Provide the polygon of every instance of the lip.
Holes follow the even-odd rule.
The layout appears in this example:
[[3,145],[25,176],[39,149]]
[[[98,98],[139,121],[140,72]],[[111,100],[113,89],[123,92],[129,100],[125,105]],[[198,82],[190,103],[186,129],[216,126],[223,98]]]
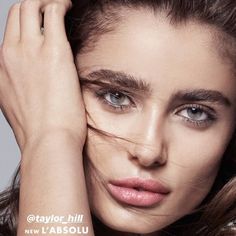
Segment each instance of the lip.
[[113,180],[108,183],[108,189],[113,198],[122,203],[138,207],[150,207],[156,204],[161,202],[167,196],[170,191],[169,189],[160,183],[154,180],[150,179],[130,178],[125,178],[127,179]]

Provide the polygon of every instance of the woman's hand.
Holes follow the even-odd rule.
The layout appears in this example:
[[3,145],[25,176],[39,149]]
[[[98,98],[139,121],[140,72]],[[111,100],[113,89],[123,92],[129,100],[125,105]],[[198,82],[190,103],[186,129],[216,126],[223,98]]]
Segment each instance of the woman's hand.
[[[86,226],[89,230],[88,236],[94,236],[89,207],[84,174],[82,151],[87,132],[86,117],[77,74],[70,46],[67,40],[64,25],[64,15],[71,5],[70,0],[26,0],[14,5],[9,13],[4,40],[0,52],[0,104],[3,112],[14,132],[22,153],[20,173],[20,192],[17,236],[22,236],[28,233],[24,230],[39,230],[38,235],[46,234],[41,232],[46,225],[42,222],[28,223],[27,218],[30,214],[42,216],[56,215],[67,219],[68,215],[80,214],[84,215],[83,222],[79,226]],[[48,227],[46,233],[52,235],[50,230],[62,229],[62,223],[52,222],[54,228]],[[44,33],[41,32],[42,20],[43,18]],[[75,222],[68,226],[78,226]]]
[[[68,0],[26,0],[12,6],[9,13],[3,44],[0,49],[0,106],[5,116],[13,130],[21,150],[23,150],[26,144],[35,142],[49,132],[58,132],[61,130],[69,132],[78,140],[78,144],[82,149],[86,135],[86,121],[83,103],[81,96],[80,87],[71,49],[65,33],[64,20],[65,13],[71,6],[71,2]],[[44,33],[41,32],[42,20],[43,18]]]

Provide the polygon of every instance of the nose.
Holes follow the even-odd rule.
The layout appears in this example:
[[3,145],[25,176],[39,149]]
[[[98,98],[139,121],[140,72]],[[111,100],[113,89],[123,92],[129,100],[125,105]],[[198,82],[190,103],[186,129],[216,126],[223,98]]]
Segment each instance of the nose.
[[137,128],[135,134],[136,137],[134,142],[133,149],[131,153],[131,159],[136,162],[140,165],[144,167],[153,167],[162,166],[166,163],[167,159],[167,141],[165,138],[165,129],[164,118],[156,111],[152,109],[152,112],[145,116],[142,116],[142,119],[138,120],[139,124],[136,125]]

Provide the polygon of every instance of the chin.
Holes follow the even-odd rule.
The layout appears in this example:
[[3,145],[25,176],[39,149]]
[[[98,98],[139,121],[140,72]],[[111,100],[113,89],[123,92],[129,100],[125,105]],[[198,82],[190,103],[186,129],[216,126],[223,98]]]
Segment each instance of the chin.
[[140,234],[145,234],[152,233],[159,230],[158,229],[157,226],[151,226],[147,221],[147,224],[140,224],[136,221],[130,222],[119,220],[115,220],[111,222],[108,220],[100,219],[101,222],[108,227],[113,230],[121,232],[133,233]]
[[168,223],[165,221],[168,219],[160,219],[160,217],[154,217],[149,215],[143,211],[136,210],[123,208],[121,207],[112,207],[105,209],[103,208],[102,210],[98,208],[93,209],[93,213],[99,220],[104,226],[116,231],[123,232],[141,234],[147,234],[155,232],[160,230],[167,226]]
[[138,234],[148,234],[153,233],[159,231],[156,227],[154,229],[150,229],[150,227],[140,226],[131,227],[126,224],[121,227],[113,228],[112,229],[123,232]]

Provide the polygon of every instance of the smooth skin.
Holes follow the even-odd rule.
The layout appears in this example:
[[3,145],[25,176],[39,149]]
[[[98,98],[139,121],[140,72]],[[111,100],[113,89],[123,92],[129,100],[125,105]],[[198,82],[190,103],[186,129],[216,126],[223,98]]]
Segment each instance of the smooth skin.
[[[201,202],[210,190],[216,176],[223,155],[235,128],[236,93],[235,91],[236,83],[231,65],[226,58],[222,58],[217,47],[216,30],[196,22],[189,22],[185,24],[176,26],[171,25],[164,15],[146,10],[129,10],[125,9],[120,13],[123,17],[119,25],[110,34],[106,34],[100,37],[94,46],[93,50],[78,55],[77,60],[80,77],[91,81],[99,80],[109,84],[103,87],[96,86],[84,87],[83,94],[86,109],[90,115],[89,123],[99,129],[124,139],[106,138],[89,130],[86,148],[87,154],[95,168],[88,168],[86,172],[91,210],[106,225],[118,232],[108,231],[107,235],[126,235],[122,231],[144,234],[160,230],[193,211]],[[107,191],[108,183],[113,180],[135,177],[159,181],[170,189],[168,196],[161,202],[151,207],[143,208],[136,207],[132,208],[114,199]],[[130,85],[124,85],[117,89],[116,78],[119,71],[119,80],[132,78]],[[133,85],[135,80],[137,84],[146,85],[139,88]]]
[[[64,15],[71,6],[70,0],[26,0],[12,6],[9,13],[4,40],[1,46],[0,57],[0,102],[2,110],[13,130],[21,151],[21,171],[20,206],[17,236],[25,235],[24,229],[38,229],[45,224],[29,224],[26,220],[28,215],[33,214],[45,216],[53,214],[66,217],[70,214],[84,214],[83,224],[89,227],[89,236],[94,236],[93,231],[87,197],[82,160],[82,150],[86,136],[86,118],[77,73],[69,43],[66,37],[64,25]],[[44,13],[44,34],[41,35],[42,13]],[[62,226],[55,222],[54,226]],[[78,226],[77,223],[71,226]]]
[[[189,24],[184,27],[174,28],[162,17],[158,17],[144,11],[132,11],[125,14],[125,25],[120,24],[115,31],[100,38],[93,50],[88,53],[78,55],[77,62],[80,77],[89,79],[91,72],[103,69],[128,74],[145,82],[151,89],[147,94],[142,91],[128,96],[114,96],[114,92],[107,92],[98,98],[96,94],[98,88],[83,89],[83,100],[80,93],[78,78],[70,48],[66,38],[62,19],[70,5],[67,1],[27,1],[14,5],[9,15],[5,37],[1,50],[1,69],[0,95],[1,107],[13,129],[22,153],[19,229],[18,236],[24,235],[24,229],[30,226],[26,222],[27,214],[36,212],[40,215],[81,213],[85,214],[85,222],[90,228],[90,236],[94,235],[89,210],[82,163],[82,151],[87,133],[86,126],[87,121],[98,128],[131,141],[106,139],[89,131],[86,146],[87,155],[93,163],[97,170],[87,167],[86,172],[90,205],[93,212],[104,224],[111,227],[115,231],[104,230],[101,235],[133,235],[122,231],[145,234],[160,230],[191,211],[204,199],[213,184],[223,154],[235,128],[235,83],[230,66],[221,59],[213,42],[212,31],[197,24]],[[102,180],[93,178],[98,170],[101,173],[105,184],[116,178],[136,177],[160,181],[170,189],[170,194],[163,202],[150,208],[137,208],[133,211],[113,199],[101,184]],[[201,89],[213,90],[225,95],[231,106],[221,101],[188,101],[182,96],[173,96],[178,92],[198,90]],[[40,32],[41,20],[40,13],[45,11],[45,31],[43,36]],[[195,114],[189,107],[197,104],[204,108],[202,113]],[[93,120],[85,117],[84,103]],[[210,112],[215,119],[209,122]],[[117,109],[120,105],[124,105],[123,110]],[[124,93],[123,89],[116,92]],[[30,225],[31,228],[39,225]]]

